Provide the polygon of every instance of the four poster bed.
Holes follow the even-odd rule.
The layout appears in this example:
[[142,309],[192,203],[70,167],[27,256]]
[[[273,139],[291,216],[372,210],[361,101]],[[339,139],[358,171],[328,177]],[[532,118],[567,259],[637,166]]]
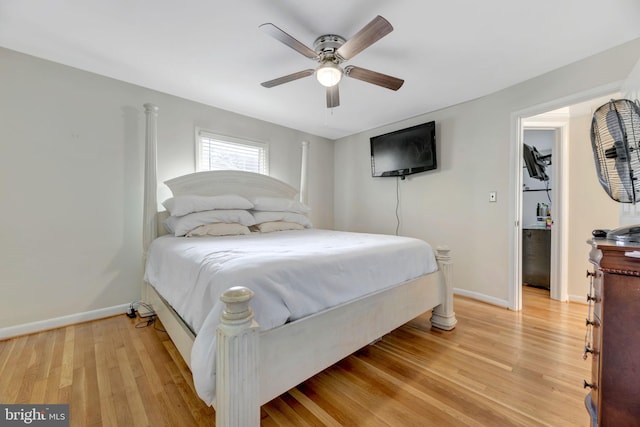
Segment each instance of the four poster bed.
[[[271,218],[257,226],[268,224],[272,232],[215,233],[201,237],[176,237],[167,233],[161,223],[169,214],[157,210],[156,137],[157,106],[146,104],[146,157],[144,222],[145,280],[142,297],[151,304],[193,374],[198,394],[216,409],[216,426],[259,426],[260,406],[408,321],[430,310],[432,326],[446,330],[452,330],[456,324],[452,303],[451,262],[447,249],[440,248],[434,253],[427,243],[411,238],[318,230],[303,221],[306,193],[306,168],[307,146],[303,143],[303,163],[300,196],[295,188],[268,176],[236,171],[198,172],[166,181],[174,200],[223,201],[232,209],[220,211],[226,215],[239,215],[236,220],[225,217],[217,222],[243,222],[247,217],[236,204],[237,199],[249,200],[254,224],[258,224],[259,204],[275,202],[285,210],[296,210],[300,216],[288,216],[286,221]],[[174,220],[198,216],[201,212],[178,217],[171,213]],[[181,214],[195,210],[190,204]],[[247,224],[233,224],[241,229]]]

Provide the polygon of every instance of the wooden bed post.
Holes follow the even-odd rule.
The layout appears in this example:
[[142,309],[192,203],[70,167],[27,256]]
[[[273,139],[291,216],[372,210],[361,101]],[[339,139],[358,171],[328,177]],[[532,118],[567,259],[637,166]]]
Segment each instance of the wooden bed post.
[[217,427],[258,427],[260,423],[258,358],[259,328],[254,319],[252,310],[248,303],[254,294],[250,289],[243,287],[233,287],[226,291],[220,298],[225,304],[220,323],[217,328],[216,369],[216,402],[215,406]]
[[308,160],[308,155],[309,141],[302,141],[302,153],[301,166],[300,189],[300,202],[307,204],[308,186],[307,180]]
[[[148,248],[151,243],[157,236],[158,231],[157,226],[157,138],[157,127],[158,107],[150,103],[144,104],[146,120],[145,145],[145,169],[143,219],[143,264],[145,263]],[[146,286],[143,281],[141,292],[141,300],[147,299],[146,290]]]
[[150,243],[157,237],[157,221],[156,217],[157,209],[157,127],[158,107],[149,103],[144,104],[146,119],[146,134],[145,149],[146,153],[145,160],[145,175],[144,198],[143,215],[144,219],[143,226],[143,248],[145,256]]
[[434,327],[445,330],[451,330],[456,326],[457,322],[453,308],[453,274],[452,263],[450,253],[450,249],[446,247],[436,247],[436,258],[439,268],[442,272],[444,281],[443,286],[443,303],[434,308],[432,311],[431,323]]

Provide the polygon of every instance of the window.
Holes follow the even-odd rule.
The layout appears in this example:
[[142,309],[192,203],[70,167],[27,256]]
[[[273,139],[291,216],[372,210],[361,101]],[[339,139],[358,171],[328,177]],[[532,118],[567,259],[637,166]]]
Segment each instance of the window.
[[264,174],[268,176],[268,147],[267,143],[245,140],[242,139],[214,134],[205,130],[196,128],[196,167],[197,171],[219,170],[240,170]]

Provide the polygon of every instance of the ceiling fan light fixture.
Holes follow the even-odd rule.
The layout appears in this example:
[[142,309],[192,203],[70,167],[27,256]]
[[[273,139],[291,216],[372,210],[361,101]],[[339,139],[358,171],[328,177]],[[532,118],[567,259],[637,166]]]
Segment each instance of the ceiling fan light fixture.
[[316,78],[320,84],[326,87],[332,87],[336,85],[340,82],[343,72],[341,68],[336,64],[332,62],[325,62],[318,67],[316,71]]

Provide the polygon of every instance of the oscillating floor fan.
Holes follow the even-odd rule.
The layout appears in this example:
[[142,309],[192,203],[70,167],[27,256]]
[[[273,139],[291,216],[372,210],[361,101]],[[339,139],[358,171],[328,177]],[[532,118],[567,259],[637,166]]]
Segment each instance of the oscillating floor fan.
[[[636,102],[625,99],[612,100],[598,108],[594,113],[591,126],[591,141],[598,178],[600,183],[609,196],[617,202],[634,204],[640,200],[640,105]],[[613,240],[628,242],[640,242],[640,224],[621,227],[607,232],[606,237]]]

